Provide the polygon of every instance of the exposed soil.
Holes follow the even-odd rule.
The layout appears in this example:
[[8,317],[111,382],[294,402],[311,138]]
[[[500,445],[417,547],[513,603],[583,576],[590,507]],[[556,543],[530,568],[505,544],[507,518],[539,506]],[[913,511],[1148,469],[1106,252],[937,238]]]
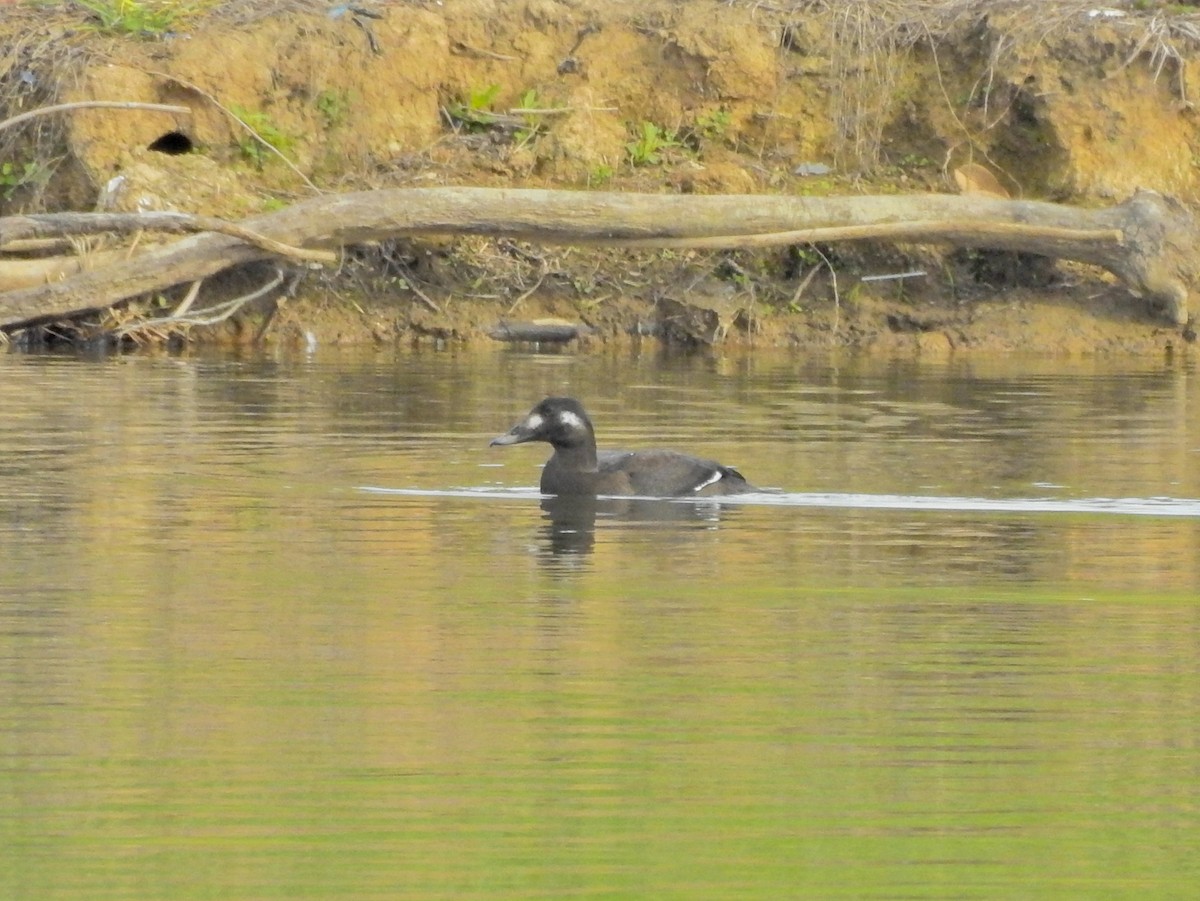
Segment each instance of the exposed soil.
[[[1193,205],[1200,197],[1200,125],[1192,104],[1200,95],[1200,70],[1187,62],[1200,42],[1200,20],[1179,4],[1125,3],[1100,11],[1094,2],[887,2],[679,0],[441,0],[363,3],[353,9],[321,2],[232,0],[174,24],[170,32],[115,36],[100,30],[82,9],[3,6],[0,34],[0,118],[48,104],[100,99],[184,105],[191,115],[80,109],[0,132],[0,213],[45,209],[174,209],[238,219],[320,192],[401,186],[492,185],[665,192],[829,194],[981,190],[1087,206],[1113,204],[1146,187]],[[485,340],[502,320],[580,323],[590,342],[611,342],[649,335],[676,342],[804,346],[844,345],[943,354],[965,349],[1159,353],[1190,345],[1192,331],[1169,325],[1099,269],[991,251],[851,243],[753,252],[650,251],[544,248],[516,242],[466,238],[349,247],[338,271],[300,271],[293,294],[264,329],[264,307],[190,336],[198,340],[360,342]],[[230,292],[254,277],[251,271],[227,279]]]

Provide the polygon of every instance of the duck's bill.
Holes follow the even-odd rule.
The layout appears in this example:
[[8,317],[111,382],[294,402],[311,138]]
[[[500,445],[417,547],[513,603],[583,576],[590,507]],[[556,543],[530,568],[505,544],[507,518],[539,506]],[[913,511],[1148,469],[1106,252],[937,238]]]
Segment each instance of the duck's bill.
[[512,445],[529,441],[532,437],[532,433],[522,423],[512,429],[508,432],[493,439],[489,443],[489,447],[494,446]]

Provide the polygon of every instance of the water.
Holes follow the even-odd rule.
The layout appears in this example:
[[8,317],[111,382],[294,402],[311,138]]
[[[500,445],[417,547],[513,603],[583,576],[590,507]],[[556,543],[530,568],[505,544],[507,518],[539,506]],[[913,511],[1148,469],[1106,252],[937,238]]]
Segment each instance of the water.
[[[291,898],[1192,898],[1200,872],[1200,398],[1188,363],[1012,360],[923,364],[908,362],[472,352],[233,359],[0,357],[0,899]],[[485,447],[547,392],[584,397],[604,445],[697,449],[779,492],[728,504],[613,501],[559,511],[535,495],[544,446]]]

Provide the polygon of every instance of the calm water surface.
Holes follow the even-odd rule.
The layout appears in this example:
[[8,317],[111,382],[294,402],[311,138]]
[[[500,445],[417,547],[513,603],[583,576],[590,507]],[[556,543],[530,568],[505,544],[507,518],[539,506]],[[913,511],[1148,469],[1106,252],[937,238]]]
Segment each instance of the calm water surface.
[[[1189,363],[1016,360],[929,364],[780,357],[545,356],[499,352],[235,359],[0,357],[0,899],[873,898],[1195,898],[1200,869],[1200,394]],[[545,393],[572,393],[586,400],[604,445],[687,448],[732,464],[775,493],[728,505],[623,501],[545,510],[535,491],[545,446],[486,447]]]

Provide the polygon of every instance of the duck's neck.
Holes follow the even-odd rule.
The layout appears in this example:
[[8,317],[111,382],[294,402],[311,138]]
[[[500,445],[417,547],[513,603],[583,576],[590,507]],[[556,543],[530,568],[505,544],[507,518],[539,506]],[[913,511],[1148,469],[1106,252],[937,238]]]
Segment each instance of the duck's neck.
[[597,454],[594,441],[573,445],[555,445],[555,456],[558,466],[567,471],[588,472],[595,472],[598,468]]

